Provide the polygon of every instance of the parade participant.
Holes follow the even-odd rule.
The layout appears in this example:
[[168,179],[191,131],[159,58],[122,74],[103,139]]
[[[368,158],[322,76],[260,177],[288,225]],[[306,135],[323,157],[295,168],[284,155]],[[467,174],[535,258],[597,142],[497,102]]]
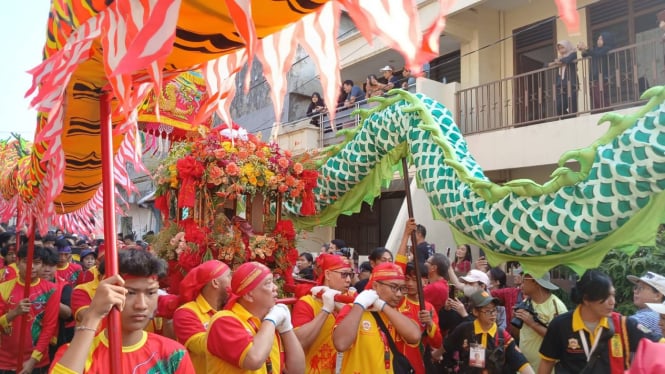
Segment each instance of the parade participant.
[[173,323],[177,340],[187,348],[190,354],[197,373],[206,373],[206,331],[212,318],[217,311],[221,310],[227,298],[227,288],[231,283],[231,271],[225,263],[217,260],[210,260],[192,269],[185,277],[181,283],[180,303],[183,305],[174,312]]
[[503,329],[497,326],[496,322],[498,299],[494,298],[486,290],[477,291],[469,296],[475,320],[463,322],[448,335],[444,343],[445,355],[451,357],[455,352],[459,352],[460,372],[472,374],[481,373],[493,374],[506,373],[535,373],[526,358],[520,351],[511,335]]
[[[366,290],[360,293],[356,298],[353,305],[345,305],[336,318],[336,322],[333,332],[333,343],[338,352],[344,352],[341,369],[341,373],[393,373],[395,352],[390,348],[389,339],[397,342],[401,340],[410,345],[417,345],[420,340],[420,328],[415,322],[397,310],[406,292],[404,273],[398,265],[387,262],[374,267]],[[388,336],[378,324],[378,320],[387,326]]]
[[[35,246],[32,262],[32,269],[29,298],[24,298],[24,293],[28,256],[28,249],[27,244],[22,244],[18,254],[18,273],[17,277],[0,285],[0,327],[2,331],[2,337],[0,341],[0,373],[15,373],[17,362],[20,336],[24,335],[21,360],[23,360],[22,369],[17,373],[47,373],[49,361],[49,343],[56,333],[58,318],[59,295],[57,294],[55,285],[38,277],[44,255],[44,248],[40,246]],[[25,328],[22,332],[21,326]]]
[[627,318],[613,311],[615,304],[615,290],[609,277],[596,270],[588,270],[577,282],[571,293],[571,300],[578,305],[574,310],[564,313],[553,319],[548,328],[540,349],[542,360],[538,370],[538,374],[550,374],[554,368],[556,373],[605,373],[618,374],[629,368],[631,354],[635,352],[640,339],[645,338],[656,341],[656,339],[650,331],[632,318]]
[[[407,316],[417,323],[421,328],[421,333],[424,338],[419,345],[415,346],[406,344],[401,340],[397,342],[397,346],[401,353],[405,355],[409,360],[416,374],[424,374],[426,369],[426,364],[431,358],[431,350],[440,348],[442,343],[442,337],[438,325],[438,315],[432,304],[425,300],[425,309],[421,310],[418,296],[416,270],[413,262],[409,262],[406,266],[405,279],[405,283],[407,291],[406,296],[398,308],[401,313]],[[426,282],[427,276],[427,271],[424,267],[420,269],[424,273],[421,278]]]
[[72,249],[70,244],[66,239],[61,239],[56,241],[55,245],[57,249],[59,256],[57,271],[57,277],[63,279],[71,285],[74,286],[77,284],[77,280],[82,271],[81,265],[72,262]]
[[120,310],[122,347],[123,353],[118,370],[123,373],[179,373],[186,374],[195,373],[188,351],[180,344],[170,339],[143,331],[157,307],[157,291],[159,287],[158,278],[165,275],[166,264],[162,260],[146,251],[129,249],[118,251],[119,274],[102,280],[83,320],[76,328],[74,337],[71,343],[60,348],[51,369],[51,373],[59,374],[108,372],[109,354],[108,332],[105,328],[97,332],[101,322],[114,306]]
[[[315,261],[320,273],[317,282],[320,286],[316,286],[311,289],[312,294],[301,297],[293,307],[293,322],[295,335],[301,343],[306,355],[306,373],[335,373],[337,354],[332,341],[332,333],[335,322],[335,317],[337,313],[334,298],[336,294],[348,293],[353,271],[349,261],[345,256],[330,254],[320,254]],[[322,296],[317,296],[322,292]]]
[[207,334],[207,372],[228,374],[239,373],[281,373],[286,370],[290,373],[303,373],[305,369],[303,349],[293,331],[289,309],[283,304],[276,304],[277,289],[270,269],[257,262],[249,262],[241,265],[235,270],[231,280],[230,294],[225,309],[215,314],[210,324]]
[[[423,289],[425,300],[433,305],[437,314],[444,307],[448,298],[449,290],[449,286],[446,277],[449,272],[450,263],[448,259],[445,255],[435,253],[425,259],[423,266],[427,271],[427,276],[428,282],[425,284]],[[406,263],[408,262],[407,249],[407,245],[413,231],[419,232],[414,218],[409,218],[406,223],[404,231],[398,252],[396,256],[395,263],[401,266],[403,271],[406,271]]]
[[70,304],[71,302],[72,286],[63,280],[56,278],[56,271],[58,259],[58,255],[53,248],[45,248],[42,260],[42,265],[39,271],[38,275],[41,279],[56,284],[56,292],[55,296],[59,297],[59,305],[58,320],[57,335],[51,340],[49,348],[49,357],[52,361],[56,352],[59,347],[71,341],[74,333],[74,326]]
[[[645,305],[653,311],[659,314],[659,321],[658,323],[661,330],[661,331],[665,331],[665,302],[663,303],[648,303]],[[665,338],[661,337],[660,343],[665,343]]]
[[74,319],[79,322],[83,320],[83,317],[93,298],[100,282],[104,275],[104,264],[103,261],[100,265],[93,268],[88,271],[89,275],[92,279],[74,287],[71,298],[71,308]]
[[513,318],[510,322],[515,327],[520,329],[519,336],[519,346],[525,356],[535,370],[539,369],[541,358],[540,360],[539,350],[550,323],[556,316],[567,312],[566,305],[551,292],[560,288],[551,282],[549,273],[545,273],[542,277],[536,278],[527,272],[524,273],[522,287],[522,294],[527,299],[514,305]]
[[86,248],[88,249],[83,249],[80,254],[80,260],[82,268],[82,272],[86,272],[92,268],[96,265],[97,256],[96,252],[92,249]]
[[13,243],[11,240],[7,247],[3,248],[1,253],[4,259],[5,265],[2,271],[0,278],[0,282],[4,282],[10,280],[15,279],[18,273],[18,265],[16,261],[16,243],[14,239]]
[[647,307],[646,303],[662,303],[665,299],[665,278],[661,275],[652,272],[648,272],[641,277],[630,275],[627,276],[628,280],[634,284],[633,293],[633,303],[638,309],[636,313],[632,316],[641,324],[648,328],[657,335],[663,337],[663,332],[659,325],[659,314]]

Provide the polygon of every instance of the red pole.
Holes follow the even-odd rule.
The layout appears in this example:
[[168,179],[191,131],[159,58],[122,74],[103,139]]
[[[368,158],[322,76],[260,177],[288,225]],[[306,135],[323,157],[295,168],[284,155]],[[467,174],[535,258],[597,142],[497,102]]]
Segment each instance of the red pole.
[[[30,290],[32,269],[34,252],[34,232],[30,232],[34,228],[34,224],[27,229],[30,231],[28,242],[28,251],[26,259],[26,270],[24,282],[24,291],[22,299],[29,298],[30,294]],[[23,365],[23,348],[26,338],[25,333],[27,326],[27,315],[20,315],[20,325],[17,358],[17,372],[21,372]],[[20,249],[21,244],[20,240],[21,232],[19,228],[23,213],[20,200],[17,205],[17,215],[16,232],[17,236],[16,243],[16,254]]]
[[[111,95],[107,91],[100,97],[100,122],[101,130],[103,205],[104,232],[105,242],[105,276],[110,277],[118,274],[118,262],[116,240],[115,211],[116,211],[115,198],[113,144],[111,113]],[[112,308],[108,316],[108,325],[107,329],[110,353],[109,372],[114,373],[120,368],[122,346],[121,323],[120,313],[118,309]]]

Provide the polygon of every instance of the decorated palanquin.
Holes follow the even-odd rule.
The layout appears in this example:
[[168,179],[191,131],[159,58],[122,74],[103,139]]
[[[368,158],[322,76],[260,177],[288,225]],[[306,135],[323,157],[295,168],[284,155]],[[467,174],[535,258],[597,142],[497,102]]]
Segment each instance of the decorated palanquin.
[[294,158],[289,151],[280,149],[276,143],[266,143],[236,126],[229,128],[224,126],[201,135],[192,141],[174,143],[168,156],[154,173],[157,186],[155,205],[168,223],[152,242],[160,255],[169,261],[169,278],[166,285],[171,293],[177,293],[180,280],[189,270],[206,260],[219,259],[233,267],[248,261],[260,261],[272,269],[279,283],[290,289],[293,284],[291,272],[298,256],[295,246],[296,233],[293,223],[282,218],[282,204],[288,202],[289,206],[298,206],[302,216],[315,215],[314,189],[317,184],[318,173],[308,166],[313,165],[312,154],[307,154]]

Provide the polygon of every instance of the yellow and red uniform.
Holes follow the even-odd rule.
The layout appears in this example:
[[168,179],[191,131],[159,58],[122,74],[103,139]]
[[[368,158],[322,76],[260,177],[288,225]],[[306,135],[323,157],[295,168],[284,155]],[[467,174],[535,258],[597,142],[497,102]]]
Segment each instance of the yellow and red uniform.
[[[232,374],[239,373],[268,374],[267,366],[268,362],[259,369],[252,371],[239,368],[253,344],[254,337],[261,326],[262,321],[255,317],[240,304],[236,303],[228,310],[224,310],[216,313],[211,322],[207,334],[207,374]],[[269,362],[272,368],[272,373],[281,373],[285,357],[280,338],[276,331],[269,358]]]
[[78,277],[82,272],[82,268],[79,264],[73,263],[67,263],[65,266],[56,268],[56,276],[64,280],[73,286],[76,286]]
[[0,326],[2,334],[0,340],[0,370],[15,370],[18,356],[20,329],[23,318],[28,318],[23,333],[25,337],[22,349],[23,361],[33,358],[37,361],[35,368],[47,367],[49,363],[49,341],[56,335],[57,329],[60,295],[57,288],[53,283],[39,279],[34,280],[30,287],[29,299],[32,304],[29,313],[16,317],[10,323],[7,318],[7,313],[11,310],[16,308],[18,303],[24,298],[24,284],[19,278],[15,278],[0,285]]
[[[442,337],[438,325],[438,315],[435,309],[431,303],[425,301],[425,310],[429,311],[432,317],[432,325],[426,330],[419,320],[420,305],[418,301],[412,301],[406,296],[398,308],[401,313],[407,316],[414,321],[421,327],[421,331],[427,333],[421,344],[431,347],[438,348],[442,346]],[[421,350],[420,345],[414,346],[409,345],[401,340],[395,343],[399,351],[407,357],[415,371],[416,374],[425,374],[425,367]]]
[[203,296],[199,295],[196,299],[185,304],[178,308],[175,312],[173,318],[174,327],[177,340],[185,346],[189,351],[195,368],[197,373],[206,373],[206,333],[212,319],[216,311],[212,308]]
[[5,282],[10,280],[15,279],[18,273],[18,268],[16,263],[15,262],[11,264],[2,269],[2,274],[0,277],[0,282]]
[[76,320],[79,312],[88,308],[99,284],[99,278],[94,279],[81,285],[76,286],[72,292],[71,299],[71,306],[72,314]]
[[[349,349],[344,352],[341,369],[341,373],[380,373],[393,374],[393,369],[392,365],[393,355],[387,342],[384,338],[381,331],[370,311],[366,311],[362,314],[359,325],[356,339]],[[387,327],[391,336],[396,344],[400,343],[405,344],[385,315],[379,311],[379,314]],[[335,327],[348,315],[353,306],[351,305],[345,305],[340,311],[336,319]]]
[[[156,373],[187,374],[195,373],[191,360],[187,351],[182,345],[170,339],[154,334],[144,332],[140,341],[134,345],[122,347],[122,358],[120,362],[119,372],[138,374]],[[87,356],[84,373],[101,373],[108,372],[109,356],[108,340],[104,330],[96,335]],[[50,373],[59,374],[72,374],[77,373],[58,363],[69,345],[69,343],[59,349],[54,360]]]
[[[306,373],[310,373],[331,374],[335,373],[337,352],[332,341],[332,333],[335,322],[335,316],[330,314],[327,317],[316,338],[305,352],[306,356]],[[307,295],[300,298],[293,307],[292,318],[292,322],[295,329],[303,325],[312,321],[321,311],[323,307],[323,301],[310,295]]]

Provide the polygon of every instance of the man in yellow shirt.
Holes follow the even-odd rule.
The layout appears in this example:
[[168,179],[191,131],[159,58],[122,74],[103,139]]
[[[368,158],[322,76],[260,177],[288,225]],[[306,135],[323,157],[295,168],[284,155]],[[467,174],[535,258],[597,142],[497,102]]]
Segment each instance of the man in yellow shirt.
[[[361,292],[356,298],[353,305],[344,306],[337,317],[333,333],[333,343],[337,350],[344,353],[341,370],[342,373],[393,373],[393,353],[389,346],[388,338],[380,329],[375,319],[376,316],[382,320],[389,330],[391,338],[395,341],[402,341],[410,345],[416,345],[420,342],[421,332],[419,327],[413,320],[399,312],[398,307],[404,297],[406,291],[405,278],[402,270],[398,265],[388,262],[376,266],[373,270],[365,291]],[[371,312],[376,311],[375,316]]]
[[210,322],[215,313],[221,309],[227,298],[226,288],[230,286],[231,280],[231,271],[225,263],[217,260],[210,260],[192,269],[185,277],[181,283],[181,291],[180,302],[182,306],[176,310],[173,316],[174,328],[177,340],[187,348],[190,354],[197,373],[206,373],[206,332]]
[[304,372],[304,354],[301,345],[294,333],[288,308],[282,304],[276,304],[277,287],[270,269],[257,262],[249,262],[241,265],[235,270],[231,280],[230,296],[224,310],[216,313],[211,322],[207,334],[207,373],[214,374],[254,373],[259,374],[282,373],[285,369],[289,372],[298,373]]
[[306,355],[306,373],[331,374],[335,373],[337,354],[332,341],[332,333],[335,322],[336,310],[335,295],[348,292],[351,281],[354,274],[349,260],[344,256],[332,254],[320,254],[315,261],[320,272],[318,282],[321,286],[312,287],[311,294],[300,298],[293,308],[293,323],[295,327],[295,333],[303,347]]

